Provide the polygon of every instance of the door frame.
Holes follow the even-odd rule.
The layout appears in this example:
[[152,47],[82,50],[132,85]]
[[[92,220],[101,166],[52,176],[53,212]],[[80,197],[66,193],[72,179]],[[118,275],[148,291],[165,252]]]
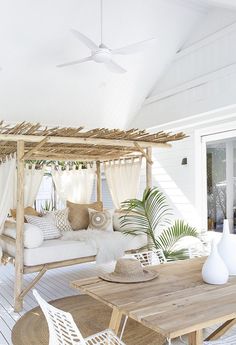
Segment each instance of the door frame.
[[207,231],[208,227],[208,223],[207,196],[207,180],[206,151],[206,147],[207,143],[212,141],[219,140],[223,139],[236,138],[236,122],[232,122],[223,124],[202,129],[198,129],[194,131],[195,151],[195,198],[196,207],[200,221],[201,226],[203,231]]

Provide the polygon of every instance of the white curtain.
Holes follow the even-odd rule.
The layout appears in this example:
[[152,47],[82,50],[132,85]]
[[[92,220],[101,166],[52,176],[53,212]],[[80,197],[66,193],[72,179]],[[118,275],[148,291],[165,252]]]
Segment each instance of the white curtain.
[[104,163],[105,174],[113,202],[115,207],[119,209],[121,205],[121,202],[131,198],[136,198],[138,194],[140,182],[140,177],[142,158],[138,159],[131,159],[127,160],[111,161]]
[[15,157],[13,158],[7,158],[6,162],[0,164],[0,196],[1,194],[0,203],[0,233],[2,233],[4,224],[10,209],[13,205],[14,197],[14,182],[16,167],[16,161]]
[[[24,169],[24,207],[33,206],[35,200],[37,196],[39,189],[41,183],[45,172],[45,167],[39,168],[41,169],[36,169],[36,165],[29,165],[27,164]],[[13,208],[17,208],[17,171],[15,174],[15,191],[14,196],[15,194]]]
[[89,203],[91,199],[93,188],[95,176],[95,172],[94,168],[88,167],[85,169],[80,169],[76,170],[74,165],[73,170],[69,170],[69,166],[64,170],[52,170],[53,181],[54,181],[59,198],[64,201],[68,200],[75,203]]

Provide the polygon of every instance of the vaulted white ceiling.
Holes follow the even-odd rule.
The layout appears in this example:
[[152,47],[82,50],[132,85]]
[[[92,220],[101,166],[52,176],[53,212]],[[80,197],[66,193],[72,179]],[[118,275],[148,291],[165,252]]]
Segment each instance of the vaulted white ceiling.
[[115,60],[129,72],[121,75],[114,74],[107,70],[104,65],[90,62],[61,69],[56,68],[56,64],[82,58],[89,55],[90,51],[71,34],[70,29],[74,28],[82,32],[99,44],[100,36],[99,0],[9,0],[0,2],[0,65],[3,69],[0,73],[0,118],[13,122],[27,120],[52,125],[68,125],[72,126],[83,125],[90,127],[100,126],[113,127],[125,127],[135,115],[159,78],[165,71],[176,53],[191,34],[195,26],[200,24],[212,4],[219,5],[223,0],[192,1],[184,0],[104,0],[104,43],[111,48],[115,48],[153,37],[157,39],[143,51],[134,55],[117,56]]

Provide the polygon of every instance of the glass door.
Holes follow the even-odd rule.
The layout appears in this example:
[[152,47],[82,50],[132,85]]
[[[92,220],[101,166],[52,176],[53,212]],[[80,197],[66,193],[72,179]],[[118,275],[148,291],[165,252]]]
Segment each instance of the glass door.
[[222,232],[223,226],[223,220],[227,218],[229,220],[231,232],[236,232],[236,137],[234,138],[228,138],[216,140],[207,140],[206,145],[206,157],[207,179],[207,202],[208,230],[214,230],[212,231]]

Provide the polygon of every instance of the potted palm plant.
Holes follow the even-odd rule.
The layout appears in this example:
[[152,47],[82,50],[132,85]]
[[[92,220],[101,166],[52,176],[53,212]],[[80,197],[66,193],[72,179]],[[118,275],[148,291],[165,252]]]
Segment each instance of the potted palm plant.
[[162,249],[167,259],[172,260],[184,259],[188,257],[188,253],[187,248],[176,250],[176,243],[181,239],[187,236],[198,237],[197,229],[187,224],[182,220],[177,220],[172,224],[170,219],[171,215],[171,211],[166,201],[166,196],[156,187],[151,188],[147,188],[144,192],[141,200],[137,199],[130,199],[123,202],[121,206],[121,210],[123,214],[120,218],[120,223],[124,233],[135,236],[140,235],[146,235],[148,239],[147,247],[150,249]]

